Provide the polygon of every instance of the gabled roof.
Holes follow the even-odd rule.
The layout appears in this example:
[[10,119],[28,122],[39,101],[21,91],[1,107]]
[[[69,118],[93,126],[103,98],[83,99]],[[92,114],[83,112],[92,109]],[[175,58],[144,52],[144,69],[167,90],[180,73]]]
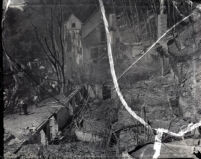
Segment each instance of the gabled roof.
[[67,20],[68,22],[71,17],[75,17],[75,19],[76,19],[81,23],[83,22],[73,13],[71,13],[67,18],[66,22]]
[[84,38],[89,34],[101,23],[102,23],[102,15],[100,11],[101,10],[97,10],[93,12],[88,18],[85,22],[82,27],[82,37]]

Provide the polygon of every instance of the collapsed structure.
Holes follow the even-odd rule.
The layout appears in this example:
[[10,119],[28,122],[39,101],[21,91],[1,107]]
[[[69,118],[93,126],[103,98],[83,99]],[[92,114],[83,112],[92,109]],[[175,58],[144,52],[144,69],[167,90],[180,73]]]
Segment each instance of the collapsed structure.
[[[72,44],[70,48],[64,48],[71,53],[66,56],[66,65],[65,67],[66,75],[71,75],[72,80],[78,85],[82,83],[87,93],[87,99],[82,92],[72,96],[72,100],[67,101],[64,108],[59,109],[57,117],[51,116],[43,126],[43,130],[37,136],[41,137],[37,143],[50,146],[47,148],[42,148],[34,151],[46,155],[55,148],[57,156],[60,152],[56,144],[56,137],[60,137],[57,143],[69,143],[65,146],[69,149],[76,147],[85,147],[87,152],[91,155],[100,155],[100,153],[107,155],[118,155],[125,151],[136,157],[144,152],[143,148],[137,152],[139,147],[154,142],[154,133],[148,130],[140,123],[135,121],[121,105],[112,85],[108,59],[107,55],[106,38],[103,22],[101,16],[100,10],[96,10],[84,23],[72,13],[65,23],[65,39]],[[173,35],[171,40],[164,38],[156,48],[151,50],[133,69],[118,80],[122,91],[129,105],[136,113],[154,128],[165,128],[175,132],[179,132],[181,126],[186,126],[191,122],[197,122],[201,119],[200,106],[201,93],[200,73],[201,67],[200,62],[201,58],[200,53],[200,14],[198,11],[192,22],[186,22],[179,30],[178,35]],[[166,21],[161,20],[166,15],[160,15],[157,22],[157,15],[151,15],[148,22],[144,22],[144,30],[148,30],[148,26],[151,23],[156,26],[150,39],[145,39],[151,34],[148,31],[142,40],[132,38],[130,26],[124,20],[126,15],[122,14],[118,16],[113,13],[109,13],[107,17],[109,21],[109,26],[112,37],[112,47],[114,55],[115,68],[118,76],[134,61],[141,56],[155,39],[157,35],[157,31],[156,27],[158,23],[158,36],[161,36],[167,28]],[[196,130],[186,136],[193,138],[199,138],[199,131]],[[163,142],[168,142],[176,139],[166,135]],[[96,145],[94,152],[90,152],[92,145]],[[21,149],[18,154],[24,155],[25,151]],[[30,146],[37,147],[37,145],[26,145],[25,148]],[[52,129],[51,134],[47,135],[50,131],[47,129]],[[66,152],[66,155],[72,154],[72,152]],[[62,133],[61,137],[59,133],[59,129]],[[47,140],[47,136],[52,139]],[[194,146],[190,144],[190,149]],[[170,153],[168,150],[166,155]]]

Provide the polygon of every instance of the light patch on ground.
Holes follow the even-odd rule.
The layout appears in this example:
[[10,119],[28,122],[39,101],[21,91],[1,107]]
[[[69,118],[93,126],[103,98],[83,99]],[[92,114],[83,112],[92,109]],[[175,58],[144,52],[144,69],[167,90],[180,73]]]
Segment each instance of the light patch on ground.
[[27,130],[32,127],[36,127],[38,126],[51,115],[55,111],[60,109],[60,105],[56,103],[50,99],[49,99],[45,101],[44,105],[40,107],[30,106],[28,109],[29,115],[20,115],[19,113],[17,114],[6,115],[4,118],[4,129],[8,130],[9,131],[16,137],[20,139],[23,139],[24,135],[28,134],[27,133]]

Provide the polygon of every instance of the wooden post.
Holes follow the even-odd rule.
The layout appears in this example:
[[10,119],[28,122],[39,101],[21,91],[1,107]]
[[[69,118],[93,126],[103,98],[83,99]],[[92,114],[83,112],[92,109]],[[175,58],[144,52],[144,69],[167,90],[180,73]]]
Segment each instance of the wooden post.
[[58,125],[54,117],[51,117],[49,120],[50,134],[50,140],[54,140],[58,132]]
[[137,27],[137,34],[138,32],[137,37],[138,42],[140,42],[141,39],[139,38],[139,34],[141,34],[140,25],[140,18],[138,12],[137,5],[136,4],[136,0],[135,3],[135,9],[137,17],[137,24],[138,22]]
[[73,107],[69,101],[68,106],[70,113],[70,115],[73,116],[74,112]]
[[[167,29],[167,16],[168,15],[164,14],[165,6],[164,1],[166,0],[160,0],[160,14],[158,16],[158,38],[160,38],[164,33]],[[165,61],[164,57],[161,57],[160,61],[161,65],[161,75],[164,76],[164,71]],[[161,43],[163,43],[163,40],[161,40]]]
[[43,145],[47,145],[48,143],[46,135],[43,129],[42,131],[41,129],[40,134],[41,144]]
[[[195,99],[196,97],[195,98],[196,95],[196,87],[197,83],[196,78],[196,59],[194,55],[193,58],[192,62],[193,74],[193,88],[192,93],[194,97]],[[196,48],[195,43],[193,46],[193,52],[195,52]]]

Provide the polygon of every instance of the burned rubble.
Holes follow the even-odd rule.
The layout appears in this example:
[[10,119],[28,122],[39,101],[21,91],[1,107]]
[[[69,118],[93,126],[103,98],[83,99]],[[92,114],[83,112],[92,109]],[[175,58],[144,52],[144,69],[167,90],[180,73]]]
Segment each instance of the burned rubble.
[[[36,2],[29,0],[19,7],[15,1],[5,1],[2,38],[4,51],[3,58],[5,76],[4,87],[4,158],[113,158],[152,158],[156,152],[158,129],[167,130],[161,137],[159,158],[198,158],[201,151],[201,125],[194,129],[186,131],[190,126],[201,123],[201,16],[200,4],[187,1],[161,0],[153,1],[125,0],[125,2],[120,0],[103,1],[79,0]],[[139,118],[143,119],[146,125],[136,118],[127,110],[119,97],[119,90],[122,94],[131,111],[136,113]],[[113,60],[117,80],[120,90],[116,88],[112,72],[110,60]],[[102,6],[106,11],[106,19],[109,26],[105,25]],[[111,45],[113,59],[108,58],[109,45]],[[172,135],[168,132],[180,134],[184,131],[188,132],[180,136]],[[187,11],[181,10],[183,6]],[[182,21],[183,17],[189,17]],[[162,40],[156,40],[163,36]]]

